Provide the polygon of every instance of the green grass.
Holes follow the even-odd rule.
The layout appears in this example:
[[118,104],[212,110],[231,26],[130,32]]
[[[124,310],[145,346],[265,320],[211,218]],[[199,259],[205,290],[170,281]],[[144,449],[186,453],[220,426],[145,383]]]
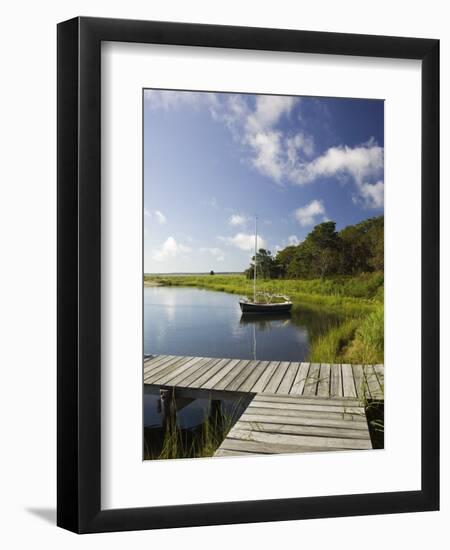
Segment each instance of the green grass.
[[[347,276],[338,276],[322,279],[284,280],[258,280],[258,291],[288,295],[293,302],[293,313],[307,309],[319,313],[337,313],[341,319],[341,323],[331,325],[314,334],[311,340],[310,360],[316,362],[384,363],[384,274],[379,272],[361,274],[355,277]],[[145,275],[145,281],[152,282],[166,286],[185,286],[202,288],[241,295],[252,295],[253,282],[242,275],[209,275],[157,276]]]
[[172,403],[172,411],[163,429],[163,435],[160,449],[156,451],[158,446],[157,442],[155,447],[150,445],[144,436],[144,460],[157,459],[200,458],[213,456],[234,424],[238,416],[237,412],[241,403],[239,399],[231,412],[225,413],[220,406],[212,414],[212,402],[210,401],[207,413],[200,427],[189,430],[180,429],[177,419],[175,394],[171,395]]

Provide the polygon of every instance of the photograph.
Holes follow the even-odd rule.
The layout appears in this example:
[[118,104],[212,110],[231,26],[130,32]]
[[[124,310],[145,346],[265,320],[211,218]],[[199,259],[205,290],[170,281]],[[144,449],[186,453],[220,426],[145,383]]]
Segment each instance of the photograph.
[[384,448],[384,101],[379,99],[310,97],[179,90],[143,89],[143,383],[143,460],[371,450]]

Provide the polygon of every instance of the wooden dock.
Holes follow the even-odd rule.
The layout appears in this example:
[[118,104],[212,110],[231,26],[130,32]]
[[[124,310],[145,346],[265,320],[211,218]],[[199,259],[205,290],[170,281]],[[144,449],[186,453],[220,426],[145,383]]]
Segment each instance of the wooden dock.
[[276,361],[264,361],[163,355],[146,357],[144,361],[144,383],[164,387],[176,387],[195,394],[199,390],[208,390],[212,392],[239,392],[253,395],[253,399],[228,434],[214,456],[219,456],[361,449],[372,449],[364,406],[365,399],[384,400],[384,365],[361,365]]

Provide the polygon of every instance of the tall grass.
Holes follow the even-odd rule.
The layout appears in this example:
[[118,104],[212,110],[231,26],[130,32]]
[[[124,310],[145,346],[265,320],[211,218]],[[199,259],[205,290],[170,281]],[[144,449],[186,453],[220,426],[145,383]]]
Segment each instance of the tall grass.
[[162,428],[163,432],[160,450],[151,449],[144,437],[144,459],[166,459],[189,458],[212,457],[219,447],[232,427],[239,415],[238,411],[241,404],[240,399],[236,402],[231,412],[226,412],[222,409],[221,405],[214,407],[212,401],[210,401],[202,424],[198,427],[190,429],[183,429],[179,427],[176,410],[176,400],[172,394],[171,414]]
[[355,334],[345,353],[345,359],[351,363],[361,363],[365,364],[376,363],[384,363],[384,307],[379,305],[376,310],[365,316],[356,330]]

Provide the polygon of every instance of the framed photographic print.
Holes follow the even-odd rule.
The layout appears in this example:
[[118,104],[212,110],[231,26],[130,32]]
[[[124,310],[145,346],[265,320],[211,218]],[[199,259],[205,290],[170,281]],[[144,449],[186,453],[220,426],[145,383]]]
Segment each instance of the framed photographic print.
[[80,533],[433,510],[439,506],[439,44],[438,40],[80,17],[58,25],[58,525]]

